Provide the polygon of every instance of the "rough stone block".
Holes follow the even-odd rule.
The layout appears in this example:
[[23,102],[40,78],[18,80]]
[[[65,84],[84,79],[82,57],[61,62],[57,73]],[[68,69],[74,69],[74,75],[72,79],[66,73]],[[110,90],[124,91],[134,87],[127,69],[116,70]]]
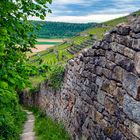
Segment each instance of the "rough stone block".
[[139,124],[140,124],[140,102],[137,101],[133,99],[133,98],[126,94],[124,97],[123,107],[124,113],[126,113],[129,118],[133,120]]
[[124,51],[124,55],[130,58],[131,59],[133,59],[135,55],[135,51],[132,50],[132,49],[125,47]]
[[107,78],[102,84],[101,90],[105,91],[107,94],[113,95],[113,93],[116,88],[116,82],[111,80],[107,80]]
[[102,74],[102,69],[103,71],[102,67],[98,66],[96,66],[96,71],[95,71],[97,75],[101,76]]
[[123,87],[128,93],[128,94],[137,100],[138,100],[140,99],[136,99],[138,98],[140,93],[138,91],[140,84],[140,79],[135,75],[131,73],[124,73],[123,82]]
[[105,68],[103,68],[102,71],[103,75],[109,79],[111,79],[112,75],[112,72],[109,70]]
[[122,55],[118,54],[117,54],[115,58],[115,63],[117,64],[126,70],[130,72],[132,72],[134,69],[134,62],[130,59]]
[[113,68],[117,65],[115,63],[109,60],[106,60],[106,68],[110,70],[115,69]]
[[140,52],[136,53],[134,63],[135,61],[135,68],[137,73],[140,74]]
[[117,33],[121,35],[129,35],[130,29],[131,31],[130,26],[123,25],[119,25],[118,27],[117,25]]
[[96,111],[95,114],[95,121],[99,124],[100,124],[103,118],[103,116],[100,112]]
[[131,121],[128,119],[127,118],[124,122],[124,123],[128,128],[136,137],[140,138],[140,125],[137,125],[139,124],[132,122],[134,121]]
[[140,39],[133,39],[132,46],[133,49],[137,51],[140,51]]
[[124,71],[121,67],[117,66],[113,69],[112,79],[114,79],[114,80],[122,82],[123,77],[123,73]]
[[117,87],[113,93],[113,95],[116,99],[120,107],[121,105],[122,107],[124,98],[125,92],[125,91],[118,87]]
[[136,39],[140,39],[140,33],[133,33],[133,31],[130,35],[131,37]]
[[123,54],[124,52],[125,46],[117,43],[116,42],[112,42],[110,45],[110,49],[111,48],[113,52],[117,52]]
[[100,104],[104,105],[105,99],[106,92],[105,94],[103,91],[99,90],[97,94],[97,100]]
[[108,114],[114,115],[116,110],[116,105],[113,100],[107,97],[105,99],[105,109],[110,113]]
[[106,51],[105,57],[109,60],[114,62],[115,60],[115,55],[113,51]]
[[139,33],[140,31],[140,23],[136,23],[132,25],[131,28],[134,33]]

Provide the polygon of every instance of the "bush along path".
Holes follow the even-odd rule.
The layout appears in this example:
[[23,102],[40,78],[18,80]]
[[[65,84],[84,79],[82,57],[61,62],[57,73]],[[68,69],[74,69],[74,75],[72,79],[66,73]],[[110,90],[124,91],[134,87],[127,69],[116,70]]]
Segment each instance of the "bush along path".
[[24,126],[24,128],[23,132],[21,136],[21,140],[36,140],[35,136],[35,132],[33,132],[34,126],[35,118],[32,112],[26,110],[28,117],[28,118]]

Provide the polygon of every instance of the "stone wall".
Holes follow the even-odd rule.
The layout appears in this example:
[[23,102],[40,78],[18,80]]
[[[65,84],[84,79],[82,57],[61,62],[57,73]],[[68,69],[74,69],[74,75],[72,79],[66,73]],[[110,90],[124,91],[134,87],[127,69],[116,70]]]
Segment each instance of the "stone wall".
[[63,86],[60,90],[55,90],[48,87],[46,83],[41,84],[39,92],[32,94],[32,97],[23,96],[23,102],[26,104],[34,105],[38,106],[49,115],[55,119],[63,121],[66,127],[69,131],[72,136],[72,140],[140,140],[140,18],[133,21],[131,25],[120,25],[105,35],[103,40],[94,44],[92,48],[85,50],[75,58],[69,61],[66,69]]

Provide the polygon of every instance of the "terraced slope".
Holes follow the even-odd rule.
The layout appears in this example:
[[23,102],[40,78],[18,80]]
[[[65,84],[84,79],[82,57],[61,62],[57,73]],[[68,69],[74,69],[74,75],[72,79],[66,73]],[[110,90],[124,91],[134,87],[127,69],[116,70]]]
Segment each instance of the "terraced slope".
[[[77,55],[82,49],[93,46],[94,42],[97,40],[102,39],[103,35],[108,31],[118,24],[122,23],[123,22],[127,23],[128,22],[128,18],[132,16],[140,15],[140,11],[138,11],[136,12],[131,14],[131,15],[119,18],[106,22],[103,23],[93,28],[91,28],[80,33],[80,35],[69,39],[70,40],[66,40],[65,43],[63,43],[54,47],[50,48],[49,49],[38,53],[34,55],[30,58],[30,63],[37,66],[40,65],[46,64],[51,66],[59,64],[61,65],[65,65],[69,59],[73,58],[76,54]],[[43,80],[44,78],[37,76],[39,77],[32,77],[32,82],[37,83]]]

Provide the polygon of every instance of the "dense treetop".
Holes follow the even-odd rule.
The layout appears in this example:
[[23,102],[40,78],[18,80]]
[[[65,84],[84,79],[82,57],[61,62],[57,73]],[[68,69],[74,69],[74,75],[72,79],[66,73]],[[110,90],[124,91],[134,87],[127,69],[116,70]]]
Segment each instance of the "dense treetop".
[[40,21],[31,21],[38,27],[40,27],[40,29],[35,32],[38,36],[38,38],[66,38],[74,36],[83,31],[87,29],[95,26],[97,24],[95,23],[89,23],[85,24],[81,23],[70,23],[56,22]]

